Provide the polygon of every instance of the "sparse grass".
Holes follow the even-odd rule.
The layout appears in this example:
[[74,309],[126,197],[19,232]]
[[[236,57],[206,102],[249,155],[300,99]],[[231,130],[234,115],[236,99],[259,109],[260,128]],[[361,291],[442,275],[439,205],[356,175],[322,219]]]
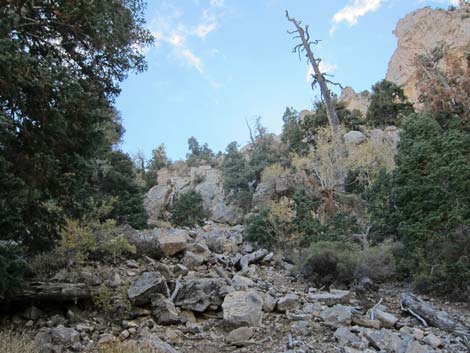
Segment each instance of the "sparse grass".
[[16,333],[7,329],[6,331],[0,331],[0,353],[39,353],[40,351],[39,347],[35,341],[30,337],[25,334]]

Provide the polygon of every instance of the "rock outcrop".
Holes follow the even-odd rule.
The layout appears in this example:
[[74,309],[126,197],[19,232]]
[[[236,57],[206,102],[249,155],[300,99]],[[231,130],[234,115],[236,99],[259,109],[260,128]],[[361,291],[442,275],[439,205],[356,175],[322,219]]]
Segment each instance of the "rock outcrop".
[[168,218],[168,211],[178,193],[183,193],[193,189],[201,194],[204,208],[210,213],[210,220],[232,224],[239,223],[242,217],[239,210],[232,206],[228,205],[225,199],[222,181],[221,171],[209,165],[202,165],[197,167],[183,168],[176,170],[172,170],[164,168],[159,171],[157,185],[150,189],[146,196],[144,203],[145,208],[149,216],[149,224],[158,224],[158,220]]
[[366,115],[368,108],[370,104],[371,94],[370,92],[366,90],[357,94],[354,89],[350,87],[345,87],[342,91],[340,98],[340,101],[344,103],[347,109],[352,111],[355,110],[359,110],[364,117]]
[[436,10],[429,8],[420,9],[409,14],[399,21],[393,33],[397,37],[398,41],[397,48],[389,63],[386,79],[399,85],[404,88],[405,93],[415,105],[418,101],[419,93],[416,88],[417,79],[417,71],[415,63],[416,56],[422,54],[429,53],[435,48],[442,44],[446,49],[444,57],[441,61],[441,70],[446,71],[446,64],[447,59],[454,58],[464,60],[469,47],[470,37],[470,9],[465,4],[462,8],[452,11],[448,11],[440,9]]

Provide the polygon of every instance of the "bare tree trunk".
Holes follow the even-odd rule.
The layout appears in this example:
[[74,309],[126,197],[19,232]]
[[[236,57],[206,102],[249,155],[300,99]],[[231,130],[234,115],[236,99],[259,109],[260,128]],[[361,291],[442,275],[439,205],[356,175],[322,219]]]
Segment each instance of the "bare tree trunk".
[[[322,98],[325,104],[328,118],[333,137],[337,136],[339,132],[339,119],[336,111],[335,104],[333,100],[325,78],[319,67],[320,60],[315,58],[311,46],[310,38],[307,25],[305,29],[300,26],[300,22],[293,18],[289,17],[288,11],[286,11],[286,16],[289,21],[293,23],[296,28],[295,33],[296,31],[303,44],[300,44],[304,49],[309,62],[313,69],[314,73],[313,77],[314,79],[314,83],[317,82],[320,88]],[[294,50],[299,50],[299,45]]]
[[315,57],[311,48],[311,44],[316,44],[319,42],[317,41],[310,42],[309,26],[307,25],[303,28],[300,21],[290,17],[288,12],[286,9],[286,16],[288,20],[293,23],[296,29],[288,34],[297,34],[296,38],[300,38],[301,43],[294,47],[294,52],[298,52],[300,57],[300,52],[305,52],[309,63],[312,66],[314,74],[312,74],[313,81],[312,84],[312,90],[315,84],[318,84],[320,88],[322,98],[325,105],[332,136],[332,142],[334,145],[334,159],[333,168],[334,180],[338,181],[340,188],[344,187],[344,176],[343,160],[346,155],[346,150],[340,135],[340,124],[334,101],[331,95],[331,92],[328,87],[328,83],[342,87],[339,83],[332,82],[326,78],[324,73],[322,73],[319,67],[321,59]]

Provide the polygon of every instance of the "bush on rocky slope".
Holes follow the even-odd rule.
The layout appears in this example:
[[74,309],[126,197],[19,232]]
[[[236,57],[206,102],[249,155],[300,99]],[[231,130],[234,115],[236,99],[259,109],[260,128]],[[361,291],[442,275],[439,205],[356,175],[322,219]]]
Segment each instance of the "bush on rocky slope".
[[193,190],[186,192],[181,194],[177,196],[171,209],[171,220],[172,224],[176,226],[189,227],[193,227],[197,225],[202,225],[208,216],[208,212],[203,208],[203,202],[201,194]]

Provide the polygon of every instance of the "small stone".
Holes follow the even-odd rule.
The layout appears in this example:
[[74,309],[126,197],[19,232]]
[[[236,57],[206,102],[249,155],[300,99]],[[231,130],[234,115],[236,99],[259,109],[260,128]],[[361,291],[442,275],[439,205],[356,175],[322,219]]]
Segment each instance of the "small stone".
[[378,309],[374,309],[376,319],[380,321],[383,325],[385,327],[390,328],[394,328],[396,323],[400,320],[392,314],[383,311]]
[[70,328],[66,328],[65,326],[61,325],[60,325],[50,330],[50,332],[52,340],[56,343],[60,343],[66,345],[71,345],[76,342],[80,341],[80,336],[79,332],[74,329]]
[[443,343],[441,339],[432,333],[424,337],[423,341],[427,344],[431,346],[436,349],[438,348],[442,348],[443,347]]
[[123,341],[130,337],[130,333],[127,329],[125,330],[124,330],[120,333],[119,338],[122,342]]
[[254,329],[251,327],[240,327],[238,328],[233,330],[229,333],[228,337],[228,341],[232,343],[239,342],[248,341],[254,334]]
[[323,303],[329,306],[340,304],[349,304],[351,295],[350,291],[336,290],[332,290],[328,293],[309,293],[308,298],[310,301]]
[[326,309],[321,312],[320,316],[326,324],[330,326],[335,327],[347,326],[351,324],[352,314],[351,312],[352,308],[347,306],[340,305],[336,305],[336,306]]
[[177,331],[170,328],[168,328],[165,332],[165,336],[168,341],[172,342],[176,342],[179,338],[180,336]]
[[233,276],[232,281],[232,286],[237,290],[246,290],[249,288],[254,286],[254,281],[244,276],[242,276],[237,274]]
[[194,253],[190,251],[187,251],[183,259],[183,265],[187,268],[191,270],[195,269],[203,264],[205,260],[204,257],[198,254]]
[[276,307],[277,311],[282,312],[291,311],[297,309],[299,306],[299,297],[295,294],[289,294],[285,296],[280,298],[277,303]]
[[160,294],[155,296],[152,300],[152,304],[153,314],[156,319],[157,323],[161,325],[169,325],[178,323],[181,321],[179,317],[175,307],[172,301]]
[[334,336],[338,342],[341,346],[350,346],[354,348],[363,349],[367,348],[368,344],[364,342],[347,328],[343,327],[340,327],[335,331]]

